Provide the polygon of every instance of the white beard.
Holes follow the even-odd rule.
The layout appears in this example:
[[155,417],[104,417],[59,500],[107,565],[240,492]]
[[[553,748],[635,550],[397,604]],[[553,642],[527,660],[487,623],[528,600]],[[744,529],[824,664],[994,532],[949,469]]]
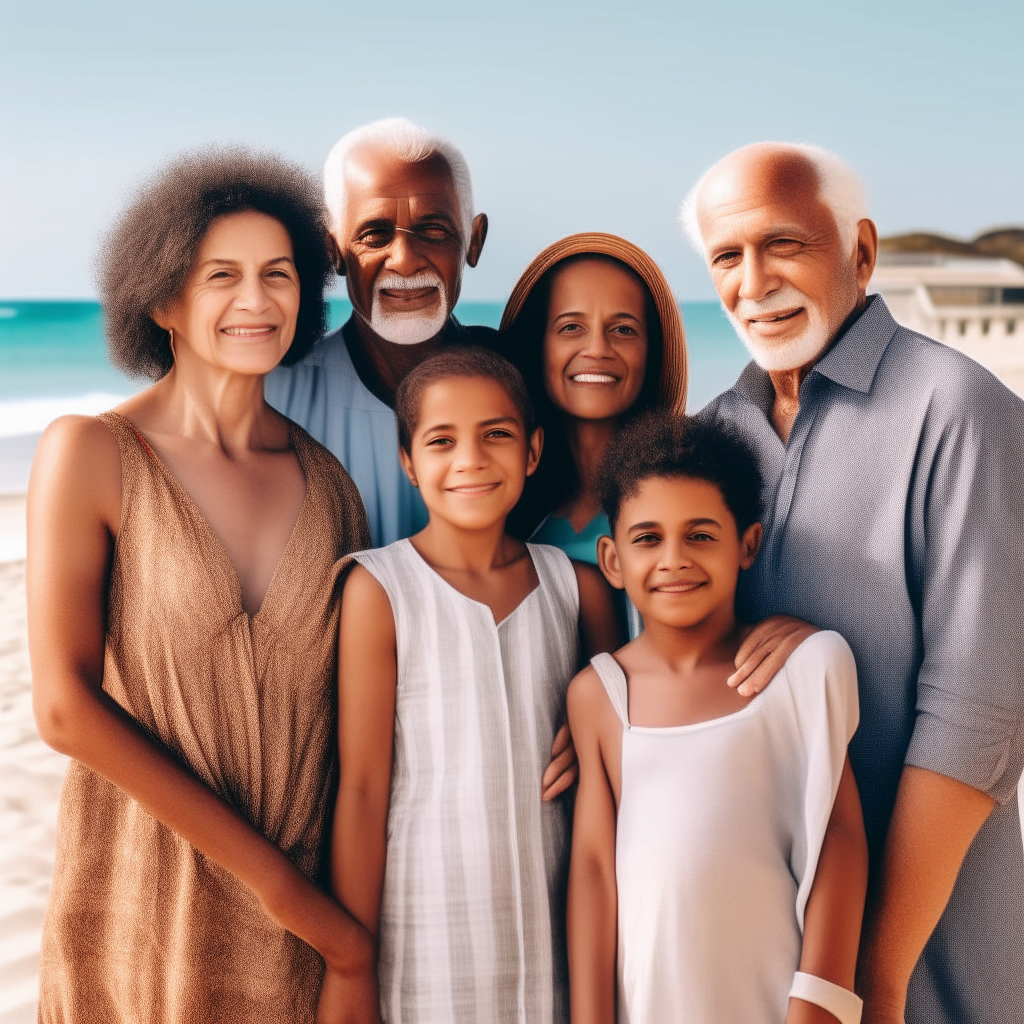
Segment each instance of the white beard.
[[[444,280],[434,273],[421,273],[407,279],[391,272],[382,272],[374,283],[372,304],[369,325],[378,336],[391,343],[401,345],[413,345],[422,343],[439,334],[444,327],[449,315]],[[380,303],[380,291],[416,290],[435,286],[438,291],[438,300],[432,311],[420,310],[408,312],[395,312],[383,310]]]
[[[814,363],[828,347],[841,322],[833,324],[821,307],[791,285],[787,285],[761,302],[743,299],[738,300],[736,312],[725,311],[737,334],[755,361],[766,371],[791,370]],[[746,323],[747,319],[761,317],[797,307],[803,307],[808,317],[806,328],[798,335],[779,342],[769,342],[749,335]]]

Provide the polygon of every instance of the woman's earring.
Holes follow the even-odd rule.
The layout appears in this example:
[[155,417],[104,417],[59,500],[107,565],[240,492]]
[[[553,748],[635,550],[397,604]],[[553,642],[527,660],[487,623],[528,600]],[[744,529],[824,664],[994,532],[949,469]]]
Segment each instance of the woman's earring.
[[173,328],[168,328],[169,338],[169,344],[172,356],[172,360],[176,358],[174,343],[174,339]]

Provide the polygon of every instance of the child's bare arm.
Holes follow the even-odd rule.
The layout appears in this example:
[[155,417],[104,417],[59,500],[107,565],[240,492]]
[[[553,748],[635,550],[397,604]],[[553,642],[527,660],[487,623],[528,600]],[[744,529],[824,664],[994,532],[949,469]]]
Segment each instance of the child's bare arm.
[[386,857],[386,824],[390,792],[397,676],[395,623],[389,599],[377,580],[363,566],[355,565],[344,585],[339,633],[339,723],[340,779],[334,824],[331,865],[333,891],[345,907],[376,937]]
[[626,640],[615,604],[615,592],[597,568],[588,564],[574,561],[573,565],[578,582],[580,606],[581,663],[586,664],[595,654],[616,651]]
[[[614,602],[614,591],[596,568],[585,563],[573,562],[578,584],[580,599],[580,634],[582,661],[588,661],[594,654],[615,651],[625,641]],[[556,734],[552,749],[552,758],[542,778],[542,799],[549,802],[572,786],[578,775],[576,755],[569,726],[563,723]]]
[[615,868],[615,837],[616,821],[615,798],[606,768],[601,742],[602,730],[615,732],[619,743],[605,743],[621,750],[621,728],[593,668],[586,668],[571,682],[568,698],[569,723],[576,743],[580,764],[580,781],[575,805],[568,891],[567,926],[570,984],[571,1018],[573,1024],[614,1024],[616,997],[617,898]]
[[[800,971],[823,979],[849,990],[853,990],[867,884],[868,851],[859,795],[850,763],[847,757],[823,843],[814,880],[805,911],[803,940]],[[794,998],[790,1000],[787,1024],[835,1024],[836,1018],[815,1004]]]

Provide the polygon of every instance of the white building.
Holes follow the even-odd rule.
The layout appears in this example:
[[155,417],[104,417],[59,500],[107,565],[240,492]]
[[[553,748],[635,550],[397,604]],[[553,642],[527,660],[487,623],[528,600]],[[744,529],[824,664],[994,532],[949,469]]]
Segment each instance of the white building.
[[880,252],[869,290],[883,295],[895,318],[904,325],[963,351],[986,366],[1019,394],[1024,395],[1024,267],[1008,259],[989,259],[925,253],[902,253]]

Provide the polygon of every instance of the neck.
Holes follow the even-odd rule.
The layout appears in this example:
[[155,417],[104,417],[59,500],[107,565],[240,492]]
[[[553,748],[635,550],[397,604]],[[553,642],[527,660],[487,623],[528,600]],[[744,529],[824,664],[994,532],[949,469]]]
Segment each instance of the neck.
[[411,540],[417,551],[435,568],[481,575],[507,564],[521,551],[521,546],[506,534],[504,517],[497,522],[479,530],[467,530],[431,514],[428,525]]
[[177,360],[171,370],[154,387],[161,397],[162,421],[156,429],[214,443],[227,452],[256,447],[276,447],[271,440],[279,431],[279,424],[263,397],[264,375],[245,375],[214,369],[205,364],[193,365],[186,359]]
[[775,392],[775,397],[770,417],[773,426],[783,443],[787,443],[800,408],[799,394],[802,383],[813,368],[847,330],[867,306],[867,294],[861,294],[856,304],[821,352],[810,362],[794,369],[767,371]]
[[354,313],[346,327],[346,333],[351,340],[353,332],[355,344],[349,344],[349,352],[358,375],[367,388],[379,399],[393,408],[395,394],[402,380],[415,366],[440,349],[444,342],[444,336],[451,321],[449,317],[441,331],[431,339],[415,345],[399,345],[381,338],[371,327],[361,314]]
[[568,447],[578,476],[578,490],[569,502],[569,519],[576,528],[573,512],[577,510],[588,518],[578,527],[584,527],[592,516],[586,514],[600,507],[597,485],[597,480],[601,464],[608,447],[619,429],[619,420],[615,418],[600,420],[590,420],[567,416],[564,419]]
[[709,663],[731,662],[747,629],[735,619],[732,602],[728,602],[713,611],[707,618],[692,626],[686,627],[671,626],[649,619],[645,621],[641,639],[647,649],[664,663],[669,670],[678,673],[689,673]]

